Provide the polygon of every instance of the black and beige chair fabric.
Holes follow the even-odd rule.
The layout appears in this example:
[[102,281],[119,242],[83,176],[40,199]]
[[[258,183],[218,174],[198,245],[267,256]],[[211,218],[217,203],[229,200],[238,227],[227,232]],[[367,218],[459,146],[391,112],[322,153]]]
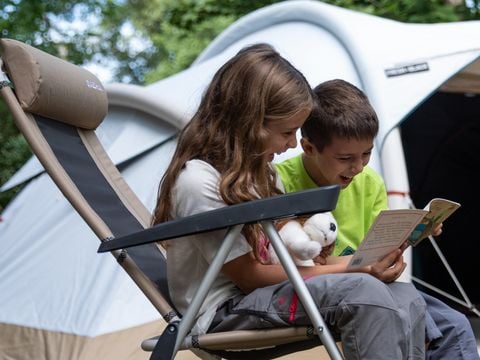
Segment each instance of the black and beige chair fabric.
[[[100,252],[110,251],[167,322],[164,333],[156,338],[145,340],[141,347],[152,352],[151,359],[173,359],[180,350],[197,349],[196,353],[211,357],[234,359],[247,358],[268,359],[323,344],[331,358],[341,359],[342,355],[337,347],[300,276],[274,228],[272,220],[292,216],[332,210],[335,206],[339,191],[337,186],[321,188],[244,203],[162,224],[149,228],[151,215],[122,178],[121,174],[109,158],[95,134],[95,130],[108,112],[107,94],[99,80],[88,71],[15,40],[0,39],[2,67],[0,91],[19,129],[50,176],[74,208],[101,240]],[[198,310],[232,245],[236,235],[244,224],[260,222],[270,239],[314,324],[310,327],[293,327],[264,330],[239,331],[191,336],[190,330]],[[187,313],[179,314],[171,304],[168,294],[165,255],[157,242],[199,232],[206,232],[222,228],[227,229],[224,242]]]

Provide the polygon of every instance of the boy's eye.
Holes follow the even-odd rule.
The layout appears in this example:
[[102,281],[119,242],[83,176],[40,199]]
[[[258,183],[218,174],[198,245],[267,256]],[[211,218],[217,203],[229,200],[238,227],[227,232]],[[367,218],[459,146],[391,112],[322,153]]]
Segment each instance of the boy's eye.
[[368,161],[368,159],[370,159],[372,153],[370,152],[366,152],[368,153],[364,153],[362,157],[364,158],[364,161]]

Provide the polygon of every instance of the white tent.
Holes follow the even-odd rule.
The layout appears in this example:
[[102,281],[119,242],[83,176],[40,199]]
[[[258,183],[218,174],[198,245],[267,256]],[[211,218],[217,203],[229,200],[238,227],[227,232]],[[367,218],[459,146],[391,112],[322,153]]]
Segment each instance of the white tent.
[[[242,47],[255,42],[268,42],[303,72],[312,86],[329,79],[342,78],[364,89],[378,113],[382,125],[371,164],[385,177],[388,190],[408,194],[409,184],[398,125],[424,101],[442,86],[457,91],[479,92],[480,86],[480,22],[422,25],[401,23],[355,12],[314,1],[287,1],[258,10],[237,21],[212,42],[189,69],[146,87],[121,84],[108,84],[110,108],[107,118],[98,130],[99,137],[131,186],[148,208],[152,209],[156,195],[157,185],[174,147],[173,135],[183,126],[194,111],[204,88],[217,68]],[[102,337],[127,334],[134,350],[147,332],[153,334],[159,330],[158,314],[109,255],[97,255],[98,240],[74,212],[43,171],[37,160],[33,158],[0,189],[5,190],[23,182],[29,182],[3,213],[0,228],[0,331],[13,328],[34,349],[54,349],[57,355],[62,341],[62,358],[76,359],[101,358],[91,355],[88,340],[100,339],[94,347],[102,359],[108,359],[109,349],[102,348]],[[390,207],[407,207],[406,197],[393,195],[390,199]],[[50,342],[49,337],[31,336],[31,331],[57,334],[57,342]],[[0,352],[8,353],[11,342],[6,343],[3,335],[0,339]],[[64,344],[72,338],[82,339],[73,347]],[[299,149],[286,152],[282,158],[292,155]],[[129,354],[123,356],[116,354],[115,358],[134,358]],[[41,359],[43,354],[35,354],[34,358]]]

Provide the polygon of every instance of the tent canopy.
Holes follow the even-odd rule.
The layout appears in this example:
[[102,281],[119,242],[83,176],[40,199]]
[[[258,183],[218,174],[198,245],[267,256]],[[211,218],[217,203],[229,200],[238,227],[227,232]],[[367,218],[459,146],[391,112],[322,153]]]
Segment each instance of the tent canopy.
[[[398,147],[390,150],[387,137],[408,114],[440,87],[453,91],[479,92],[480,66],[480,21],[449,24],[406,24],[355,12],[315,1],[286,1],[255,11],[233,24],[208,46],[191,67],[175,75],[145,87],[122,84],[108,84],[109,114],[97,132],[112,159],[120,166],[127,181],[149,209],[153,208],[159,179],[168,163],[175,145],[172,136],[183,127],[197,107],[204,89],[217,69],[243,46],[258,42],[270,43],[306,76],[312,86],[329,79],[342,78],[362,88],[367,94],[378,113],[381,124],[375,153],[372,159],[373,166],[385,175],[389,172],[381,158],[396,159]],[[111,257],[95,255],[98,241],[66,202],[45,174],[30,182],[5,210],[0,225],[1,242],[0,263],[0,322],[93,336],[140,324],[159,317]],[[43,169],[36,159],[32,158],[0,190],[5,190],[29,180],[42,173]],[[296,149],[284,155],[289,157]]]
[[[382,148],[389,133],[422,102],[441,86],[451,91],[463,91],[478,92],[478,81],[480,77],[480,62],[476,61],[480,57],[479,21],[433,24],[406,24],[337,7],[316,1],[285,1],[259,10],[242,18],[228,28],[207,47],[190,68],[177,74],[146,87],[122,84],[112,84],[108,85],[110,104],[140,110],[157,118],[159,122],[166,122],[178,128],[182,128],[194,111],[205,87],[218,67],[242,47],[257,42],[267,42],[271,44],[304,73],[312,86],[329,79],[342,78],[360,87],[366,92],[377,112],[381,123],[377,144],[378,149]],[[128,123],[123,134],[128,146],[118,139],[116,148],[110,150],[110,154],[116,163],[120,163],[138,155],[155,143],[153,132],[146,131],[142,125]],[[43,170],[36,160],[31,160],[0,189],[5,190],[25,181]],[[139,128],[132,132],[127,127]],[[133,139],[134,133],[138,140]]]

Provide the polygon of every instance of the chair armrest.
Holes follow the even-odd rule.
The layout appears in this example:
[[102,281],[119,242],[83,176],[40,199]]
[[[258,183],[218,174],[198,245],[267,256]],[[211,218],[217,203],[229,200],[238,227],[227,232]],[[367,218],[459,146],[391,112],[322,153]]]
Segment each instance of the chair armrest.
[[136,246],[148,243],[216,230],[242,224],[249,224],[265,220],[271,220],[320,212],[330,211],[335,208],[340,189],[339,185],[332,185],[308,190],[285,194],[228,206],[221,208],[158,224],[145,230],[102,242],[98,250],[99,253]]

